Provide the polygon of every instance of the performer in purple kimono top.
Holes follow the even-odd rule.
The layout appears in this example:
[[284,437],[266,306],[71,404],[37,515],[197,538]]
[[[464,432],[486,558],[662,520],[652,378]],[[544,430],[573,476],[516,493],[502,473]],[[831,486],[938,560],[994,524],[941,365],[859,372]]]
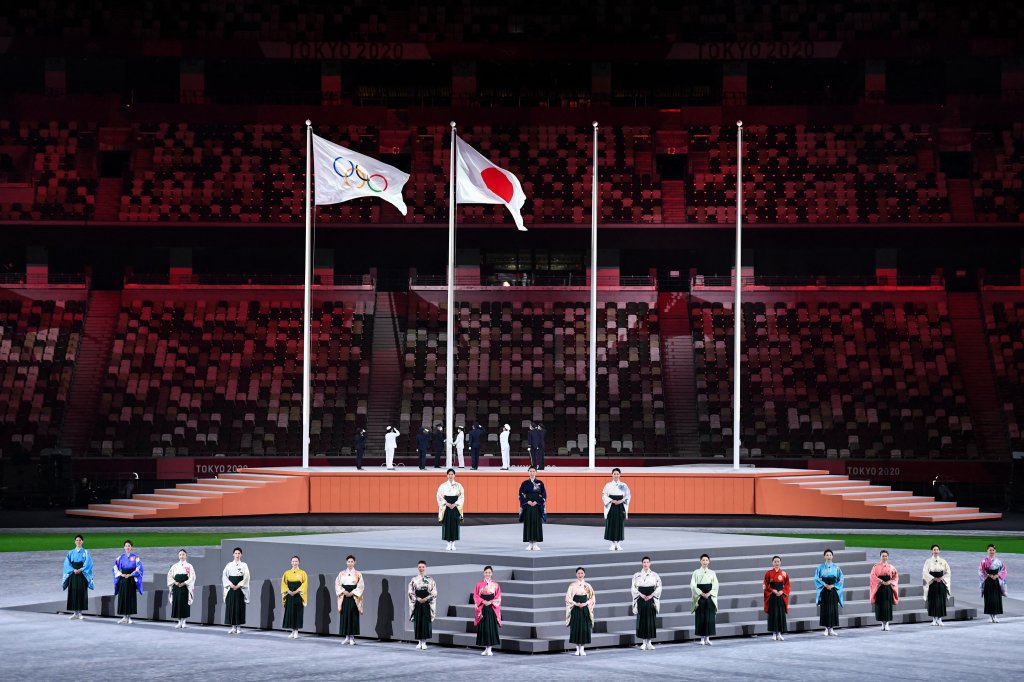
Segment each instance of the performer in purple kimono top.
[[127,539],[124,544],[124,552],[115,560],[113,568],[114,592],[116,599],[116,613],[122,617],[119,623],[132,624],[131,616],[137,612],[137,595],[143,594],[143,564],[140,557],[133,552],[133,543]]

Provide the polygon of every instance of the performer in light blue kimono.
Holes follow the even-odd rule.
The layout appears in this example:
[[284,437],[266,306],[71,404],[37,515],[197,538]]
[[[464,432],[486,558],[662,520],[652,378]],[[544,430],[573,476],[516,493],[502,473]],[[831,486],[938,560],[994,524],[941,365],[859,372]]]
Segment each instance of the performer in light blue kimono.
[[124,552],[115,560],[113,568],[114,592],[116,599],[116,614],[122,616],[119,623],[132,624],[131,616],[137,612],[137,595],[143,594],[143,564],[140,557],[133,552],[133,544],[131,540],[126,540],[124,544]]
[[95,589],[93,578],[93,560],[91,554],[83,547],[84,539],[82,535],[76,535],[74,540],[75,548],[69,551],[64,560],[62,586],[67,592],[67,610],[71,612],[70,619],[83,620],[82,612],[88,610],[88,590]]
[[546,519],[546,501],[547,495],[543,482],[537,479],[537,469],[531,465],[528,470],[530,478],[522,482],[519,491],[520,510],[519,519],[523,524],[523,541],[527,543],[526,550],[540,550],[539,543],[543,541],[543,523]]
[[826,549],[823,554],[825,561],[816,569],[814,580],[816,591],[816,602],[819,606],[819,624],[825,628],[824,636],[838,636],[835,630],[839,622],[839,611],[844,605],[843,587],[844,583],[843,573],[840,567],[833,563],[833,553],[831,549]]

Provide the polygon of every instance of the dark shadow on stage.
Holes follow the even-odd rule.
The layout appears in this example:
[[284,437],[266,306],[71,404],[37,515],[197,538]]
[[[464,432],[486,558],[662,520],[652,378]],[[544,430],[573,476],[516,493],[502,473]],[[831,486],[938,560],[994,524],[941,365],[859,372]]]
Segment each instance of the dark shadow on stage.
[[395,613],[394,603],[389,588],[389,579],[383,579],[381,583],[381,592],[378,599],[377,620],[375,627],[375,631],[379,639],[384,640],[388,640],[392,639],[394,634],[392,625]]

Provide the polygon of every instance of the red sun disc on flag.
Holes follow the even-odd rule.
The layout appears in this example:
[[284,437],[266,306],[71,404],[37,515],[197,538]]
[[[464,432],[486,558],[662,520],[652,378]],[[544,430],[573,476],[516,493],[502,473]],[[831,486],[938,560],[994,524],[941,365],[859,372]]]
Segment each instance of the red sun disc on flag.
[[481,177],[488,189],[501,199],[506,203],[511,203],[514,195],[514,189],[513,185],[506,175],[497,168],[490,167],[484,169],[481,173]]

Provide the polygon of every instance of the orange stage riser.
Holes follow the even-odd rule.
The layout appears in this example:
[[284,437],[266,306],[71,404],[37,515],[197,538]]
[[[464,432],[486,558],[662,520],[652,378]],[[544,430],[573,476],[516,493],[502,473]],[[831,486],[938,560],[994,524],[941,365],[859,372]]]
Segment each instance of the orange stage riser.
[[[306,473],[293,473],[309,480],[309,513],[351,513],[355,514],[398,513],[416,514],[437,512],[436,490],[445,479],[441,472],[389,472],[319,473],[314,469]],[[759,474],[700,474],[632,472],[622,479],[630,486],[632,498],[630,512],[634,514],[690,514],[747,515],[755,513],[755,480]],[[602,512],[601,489],[611,479],[607,472],[589,473],[544,471],[539,478],[544,481],[548,494],[547,512],[554,514],[593,514]],[[485,514],[518,513],[518,488],[527,477],[524,472],[480,472],[462,472],[458,479],[466,489],[466,512]],[[249,469],[250,473],[283,473],[278,469]]]

